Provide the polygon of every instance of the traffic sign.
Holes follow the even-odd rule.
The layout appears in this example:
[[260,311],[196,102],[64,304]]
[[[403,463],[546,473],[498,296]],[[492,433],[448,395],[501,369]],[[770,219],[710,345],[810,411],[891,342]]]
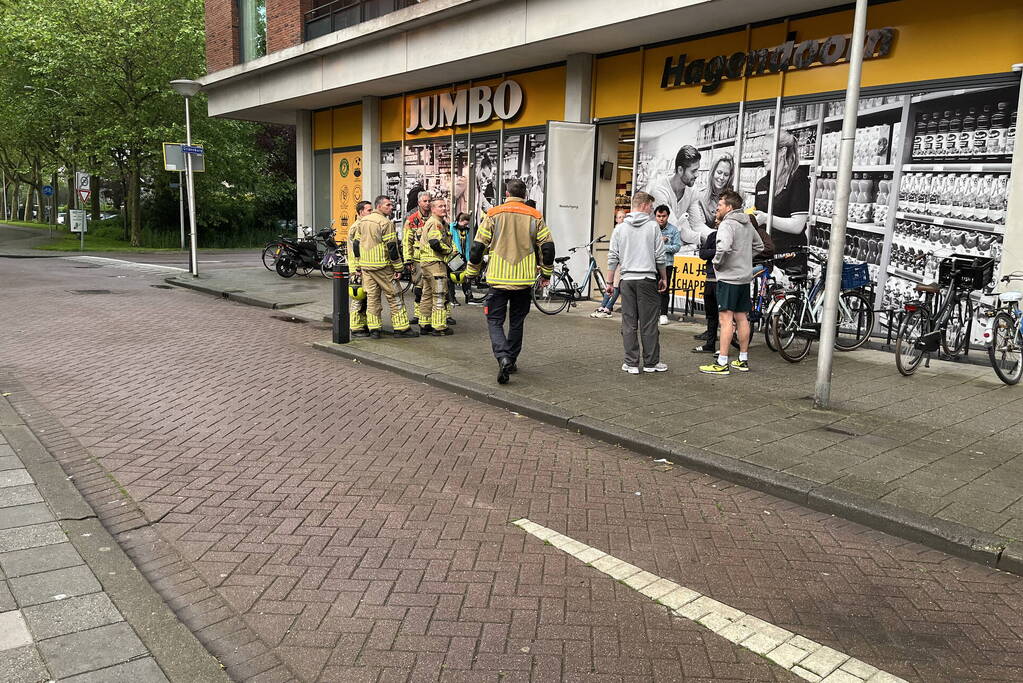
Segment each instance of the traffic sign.
[[73,209],[70,211],[71,217],[70,233],[87,233],[86,210],[82,209]]
[[91,195],[91,178],[89,173],[80,171],[76,173],[76,191],[82,202],[87,201]]
[[198,146],[182,145],[181,149],[184,154],[202,155],[204,153],[202,147]]
[[44,185],[42,189],[42,194],[47,197],[53,196],[54,192],[54,188],[50,185]]
[[[166,171],[183,172],[187,170],[184,154],[181,149],[186,146],[181,143],[167,143],[163,143],[164,165]],[[197,173],[205,171],[205,157],[203,153],[192,157],[192,170]],[[200,146],[196,146],[201,150],[204,149]]]

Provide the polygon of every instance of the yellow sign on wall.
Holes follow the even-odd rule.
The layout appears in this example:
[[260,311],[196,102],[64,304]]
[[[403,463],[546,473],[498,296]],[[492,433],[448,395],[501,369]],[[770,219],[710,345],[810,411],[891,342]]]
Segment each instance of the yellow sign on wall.
[[704,289],[706,282],[706,261],[696,256],[675,256],[674,260],[675,272],[674,276],[675,296],[691,296],[695,299],[702,301],[704,297]]
[[339,242],[347,239],[348,231],[356,217],[355,206],[362,198],[363,177],[362,168],[362,151],[357,151],[336,153],[332,154],[332,163],[334,171],[332,186],[332,213],[336,238]]

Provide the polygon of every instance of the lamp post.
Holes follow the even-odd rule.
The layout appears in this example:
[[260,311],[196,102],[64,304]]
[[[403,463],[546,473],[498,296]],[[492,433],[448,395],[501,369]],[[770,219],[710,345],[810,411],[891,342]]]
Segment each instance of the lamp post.
[[[190,271],[193,277],[198,277],[197,242],[197,233],[195,211],[194,186],[192,154],[185,154],[186,168],[186,176],[189,216],[190,242]],[[201,90],[202,84],[197,81],[184,79],[170,81],[171,88],[185,99],[186,146],[192,146],[190,123],[190,99]]]
[[[52,201],[52,217],[50,231],[50,236],[52,240],[52,231],[57,223],[57,211],[59,199],[59,189],[57,185],[57,170],[55,169],[52,175],[52,181],[54,190]],[[23,90],[34,92],[40,89],[52,93],[62,99],[65,103],[69,102],[67,98],[62,92],[50,87],[37,88],[31,85],[25,85]],[[73,206],[72,202],[75,202],[75,209],[77,204],[75,196],[69,196],[69,210]],[[70,214],[69,213],[67,226],[70,230]],[[81,237],[84,245],[84,232]],[[74,168],[70,171],[74,176]]]

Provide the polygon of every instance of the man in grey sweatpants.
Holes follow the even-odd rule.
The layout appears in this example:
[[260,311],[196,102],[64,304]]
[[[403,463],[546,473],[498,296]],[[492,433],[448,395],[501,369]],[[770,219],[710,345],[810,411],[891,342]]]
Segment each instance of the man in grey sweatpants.
[[[658,318],[660,311],[660,293],[667,290],[666,266],[668,259],[659,226],[651,215],[654,198],[646,192],[637,192],[632,198],[632,212],[627,215],[624,221],[615,227],[611,237],[608,259],[608,294],[612,292],[617,270],[620,281],[623,344],[625,359],[621,369],[630,374],[639,374],[641,369],[645,372],[665,372],[668,368],[660,359]],[[640,357],[640,347],[642,347],[642,364]]]

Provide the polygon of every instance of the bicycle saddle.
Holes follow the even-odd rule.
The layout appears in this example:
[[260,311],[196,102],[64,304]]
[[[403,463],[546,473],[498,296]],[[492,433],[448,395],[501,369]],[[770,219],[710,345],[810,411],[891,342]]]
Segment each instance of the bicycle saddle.
[[560,257],[555,259],[556,264],[557,263],[564,263],[568,261],[572,257]]
[[999,295],[999,299],[1003,302],[1018,302],[1023,300],[1023,292],[1004,292]]
[[939,285],[935,284],[917,284],[914,288],[916,292],[923,293],[930,293],[935,294],[940,293],[941,290]]

